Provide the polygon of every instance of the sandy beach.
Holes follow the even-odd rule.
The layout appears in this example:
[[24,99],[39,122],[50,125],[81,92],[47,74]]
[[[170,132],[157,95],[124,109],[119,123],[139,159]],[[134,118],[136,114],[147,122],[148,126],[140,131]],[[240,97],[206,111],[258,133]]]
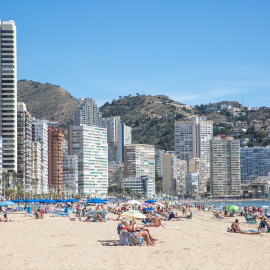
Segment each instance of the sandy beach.
[[[159,239],[155,247],[141,246],[118,246],[119,239],[116,228],[118,223],[114,221],[109,221],[105,223],[86,223],[77,221],[73,222],[66,217],[51,217],[48,213],[43,220],[37,220],[30,217],[26,217],[22,214],[9,214],[9,219],[21,221],[19,222],[0,223],[1,229],[1,240],[0,244],[1,252],[1,269],[90,269],[94,267],[98,269],[206,269],[251,269],[255,268],[264,269],[269,269],[268,261],[270,246],[270,234],[248,235],[226,233],[226,228],[231,225],[234,218],[219,220],[213,217],[212,213],[206,212],[195,213],[194,219],[187,221],[164,221],[164,226],[173,228],[149,228],[154,237]],[[244,223],[244,218],[240,217],[241,229],[257,229],[257,225]]]

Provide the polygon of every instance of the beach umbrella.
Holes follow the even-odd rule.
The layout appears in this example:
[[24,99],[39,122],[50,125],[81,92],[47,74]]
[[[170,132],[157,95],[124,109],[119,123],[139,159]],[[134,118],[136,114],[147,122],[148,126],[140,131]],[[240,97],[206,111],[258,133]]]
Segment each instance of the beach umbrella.
[[104,204],[104,200],[102,200],[98,198],[94,198],[94,199],[89,200],[91,201],[87,201],[87,203],[101,204]]
[[150,207],[146,208],[145,208],[142,210],[149,211],[154,211],[154,209]]
[[104,199],[104,201],[109,202],[111,201],[108,199]]
[[145,201],[145,203],[154,203],[158,201],[155,200],[149,200]]
[[18,205],[11,201],[4,201],[0,203],[1,208],[2,207],[12,206],[16,206]]
[[76,199],[68,199],[67,202],[78,202],[80,200]]
[[25,201],[18,199],[16,199],[14,200],[11,201],[15,203],[21,202],[23,202]]
[[161,203],[157,202],[153,203],[162,207],[166,207]]
[[232,213],[236,213],[238,211],[239,207],[234,205],[230,205],[226,208]]
[[66,200],[61,199],[57,199],[57,200],[54,201],[57,202],[64,202],[65,204]]
[[140,212],[136,210],[131,210],[126,212],[125,212],[122,214],[120,215],[123,217],[128,217],[142,219],[146,218],[146,216]]
[[126,203],[130,205],[137,205],[135,204],[139,205],[141,204],[139,201],[135,200],[130,200]]

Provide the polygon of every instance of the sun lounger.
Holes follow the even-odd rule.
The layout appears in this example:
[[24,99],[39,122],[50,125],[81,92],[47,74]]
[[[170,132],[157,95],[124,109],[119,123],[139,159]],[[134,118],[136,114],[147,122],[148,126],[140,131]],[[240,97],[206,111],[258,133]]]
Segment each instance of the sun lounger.
[[257,220],[255,218],[251,218],[248,213],[244,215],[245,219],[246,219],[247,223],[257,223]]
[[140,246],[142,245],[144,241],[143,237],[138,237],[140,236],[135,235],[132,233],[128,233],[128,242],[129,246],[134,246],[138,245]]

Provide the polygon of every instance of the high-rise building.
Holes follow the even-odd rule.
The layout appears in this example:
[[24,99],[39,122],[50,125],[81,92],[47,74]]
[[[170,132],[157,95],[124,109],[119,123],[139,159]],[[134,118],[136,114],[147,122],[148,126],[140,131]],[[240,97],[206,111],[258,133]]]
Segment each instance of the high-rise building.
[[34,142],[38,142],[40,143],[41,151],[41,180],[40,178],[41,186],[41,193],[43,194],[47,194],[48,192],[48,128],[47,123],[43,120],[36,120],[32,117],[32,141]]
[[0,64],[1,62],[0,71],[0,136],[2,136],[3,142],[3,169],[9,171],[17,171],[17,64],[16,41],[16,27],[14,21],[2,22],[2,24],[0,20]]
[[163,193],[171,193],[184,194],[186,189],[186,180],[187,166],[187,162],[179,159],[173,154],[168,153],[164,153],[162,158],[163,162],[162,173]]
[[32,145],[32,177],[33,181],[35,184],[34,189],[35,187],[35,193],[38,194],[42,194],[41,181],[42,170],[41,157],[41,144],[38,142],[33,142]]
[[75,155],[64,155],[63,158],[63,190],[65,193],[72,194],[78,194],[78,157]]
[[126,145],[130,145],[132,142],[132,128],[122,123],[119,127],[120,131],[118,132],[119,136],[118,138],[117,155],[117,159],[122,165],[124,162],[124,149]]
[[189,173],[195,173],[195,172],[199,173],[199,193],[203,193],[207,191],[207,184],[206,171],[207,173],[206,166],[206,161],[200,158],[194,158],[189,160]]
[[[3,146],[2,143],[2,138],[0,135],[0,180],[3,180],[3,170],[2,164],[3,166],[2,161],[2,149],[3,151],[2,146]],[[0,185],[0,193],[2,190],[2,185],[3,181],[2,181]]]
[[107,130],[103,128],[96,127],[84,125],[79,126],[69,126],[68,145],[68,149],[69,155],[76,155],[78,158],[78,190],[79,194],[87,194],[99,196],[108,194],[108,155],[107,134]]
[[126,145],[124,148],[124,173],[123,177],[126,178],[132,177],[145,176],[152,179],[155,187],[155,149],[153,145],[141,144],[129,144],[131,145]]
[[17,150],[18,150],[17,155],[18,160],[17,163],[17,170],[18,182],[23,185],[26,192],[30,192],[34,190],[32,179],[32,140],[32,118],[31,114],[27,111],[26,106],[23,102],[17,102],[17,143],[18,143]]
[[213,121],[207,121],[206,117],[192,116],[190,121],[183,121],[175,123],[175,152],[178,158],[185,161],[189,162],[190,159],[195,158],[200,158],[206,161],[206,170],[207,178],[209,178],[210,166],[210,149],[209,145],[211,140],[213,136]]
[[241,148],[240,152],[241,164],[241,183],[243,187],[247,187],[252,181],[260,176],[268,176],[270,172],[270,147],[243,147],[245,148]]
[[164,150],[156,149],[155,150],[155,174],[159,176],[160,177],[162,177],[163,169],[163,155],[165,152]]
[[64,135],[61,128],[56,129],[54,126],[50,126],[48,130],[48,181],[49,189],[54,191],[58,193],[61,193],[63,189],[63,151],[62,147],[64,139]]
[[198,195],[199,191],[199,182],[200,176],[198,172],[191,172],[186,174],[186,193],[191,195],[194,196],[194,195]]
[[101,127],[107,129],[108,139],[108,156],[109,162],[116,162],[122,164],[124,161],[124,146],[130,144],[131,144],[131,127],[129,127],[122,123],[121,122],[120,116],[115,116],[107,118],[102,118],[101,123]]
[[97,105],[93,99],[91,98],[83,98],[78,100],[77,108],[76,109],[74,113],[74,124],[75,126],[79,126],[81,124],[92,126],[96,126],[99,127],[100,125],[101,118],[101,114]]
[[210,184],[211,196],[219,197],[224,196],[240,196],[241,190],[241,183],[240,160],[240,141],[229,137],[222,139],[219,137],[214,137],[210,143]]

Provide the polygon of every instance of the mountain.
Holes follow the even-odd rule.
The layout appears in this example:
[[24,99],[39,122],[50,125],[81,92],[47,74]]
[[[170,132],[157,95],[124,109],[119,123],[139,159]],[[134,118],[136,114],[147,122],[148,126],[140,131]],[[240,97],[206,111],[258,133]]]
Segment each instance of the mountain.
[[[236,137],[241,138],[250,138],[255,145],[270,145],[270,137],[268,137],[268,132],[270,135],[270,109],[266,107],[262,107],[255,111],[243,107],[240,103],[233,101],[226,101],[204,105],[189,106],[173,100],[165,95],[158,95],[154,96],[137,94],[134,96],[120,96],[118,100],[107,102],[100,108],[103,117],[117,116],[121,116],[122,121],[127,125],[132,127],[132,137],[133,143],[152,144],[157,148],[169,151],[174,150],[174,121],[186,120],[189,116],[197,114],[197,115],[206,116],[208,120],[213,120],[214,124],[219,129],[215,129],[215,134],[223,133],[228,135],[233,127],[225,125],[225,122],[230,122],[234,125],[238,121],[246,121],[249,128],[247,131]],[[24,102],[32,115],[39,119],[47,119],[53,121],[58,121],[66,136],[68,125],[73,125],[73,116],[78,100],[65,90],[59,86],[48,83],[44,84],[32,81],[22,80],[18,82],[18,101]],[[220,104],[232,105],[235,108],[239,108],[242,112],[237,116],[227,110],[220,110]],[[252,119],[261,120],[263,124],[255,130],[252,127]],[[217,110],[213,111],[208,108],[213,105],[217,106]]]
[[136,96],[127,96],[121,97],[117,100],[113,100],[111,103],[107,102],[101,107],[101,110],[103,117],[117,116],[117,115],[121,116],[122,121],[127,125],[132,127],[132,137],[133,143],[152,144],[161,149],[173,150],[174,140],[174,121],[186,118],[194,113],[194,108],[180,103],[170,99],[168,96],[162,95],[153,96],[147,95],[141,95],[137,94]]
[[58,121],[61,127],[66,130],[68,126],[73,124],[73,116],[77,103],[77,99],[64,89],[59,86],[48,83],[44,84],[37,82],[24,80],[20,80],[17,85],[18,91],[18,102],[24,102],[27,106],[28,111],[34,116],[38,119],[45,119],[53,121]]

